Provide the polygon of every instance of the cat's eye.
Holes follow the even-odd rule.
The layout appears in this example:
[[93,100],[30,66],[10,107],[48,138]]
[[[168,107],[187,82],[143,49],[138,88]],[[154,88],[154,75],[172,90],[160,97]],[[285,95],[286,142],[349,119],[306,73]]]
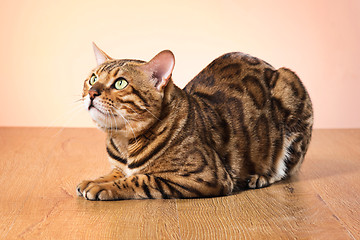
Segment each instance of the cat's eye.
[[116,80],[114,84],[115,89],[120,90],[124,89],[128,84],[128,83],[124,78],[120,78]]
[[89,80],[89,84],[92,85],[94,85],[97,80],[97,77],[94,73]]

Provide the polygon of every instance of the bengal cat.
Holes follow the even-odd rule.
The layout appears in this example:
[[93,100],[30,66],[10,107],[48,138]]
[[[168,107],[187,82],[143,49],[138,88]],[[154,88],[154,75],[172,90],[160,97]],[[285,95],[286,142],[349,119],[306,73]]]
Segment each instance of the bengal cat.
[[306,90],[297,75],[287,68],[274,69],[271,65],[255,57],[238,52],[228,53],[214,60],[181,90],[173,82],[171,77],[175,62],[173,53],[167,50],[161,52],[148,62],[137,60],[116,60],[110,57],[94,44],[94,49],[98,65],[84,82],[83,95],[84,104],[97,126],[107,134],[106,148],[112,169],[109,174],[92,181],[84,181],[77,186],[78,195],[90,200],[147,199],[187,198],[210,197],[228,195],[245,188],[261,188],[292,175],[298,171],[308,148],[312,132],[313,118],[312,103]]

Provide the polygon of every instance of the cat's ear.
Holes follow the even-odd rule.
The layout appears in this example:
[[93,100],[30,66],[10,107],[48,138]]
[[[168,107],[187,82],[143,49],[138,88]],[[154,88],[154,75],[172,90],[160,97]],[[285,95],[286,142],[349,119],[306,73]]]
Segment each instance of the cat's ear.
[[150,73],[155,83],[155,87],[156,87],[158,91],[163,91],[166,86],[171,78],[171,77],[175,62],[175,58],[173,53],[169,50],[164,50],[156,55],[156,56],[147,63],[142,66],[142,69]]
[[97,65],[100,65],[106,61],[111,60],[113,59],[109,56],[103,51],[93,42],[93,47],[97,63]]

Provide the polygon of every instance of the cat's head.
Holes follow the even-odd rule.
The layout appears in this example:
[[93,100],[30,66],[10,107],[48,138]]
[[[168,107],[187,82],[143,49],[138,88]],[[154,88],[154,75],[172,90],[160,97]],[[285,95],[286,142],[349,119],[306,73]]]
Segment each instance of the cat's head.
[[174,56],[171,51],[166,50],[161,52],[148,62],[137,60],[129,60],[127,59],[119,60],[111,58],[94,44],[93,45],[97,62],[97,66],[90,74],[84,83],[83,94],[83,98],[85,107],[98,127],[105,131],[118,132],[122,132],[126,134],[130,137],[139,133],[153,124],[160,118],[162,104],[165,90],[170,81],[175,61]]

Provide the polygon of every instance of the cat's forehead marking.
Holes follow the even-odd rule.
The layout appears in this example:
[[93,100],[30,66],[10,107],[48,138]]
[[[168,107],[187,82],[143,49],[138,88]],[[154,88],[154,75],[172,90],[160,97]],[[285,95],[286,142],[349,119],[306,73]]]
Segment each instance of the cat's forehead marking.
[[99,66],[98,71],[97,71],[99,74],[103,72],[111,72],[113,69],[118,68],[124,66],[125,62],[124,62],[120,60],[114,60],[106,62]]
[[128,66],[135,65],[139,65],[143,63],[145,63],[145,61],[140,60],[124,59],[122,60],[113,60],[106,62],[99,66],[96,72],[96,73],[100,75],[102,73],[110,73],[114,71],[115,70],[123,68]]

